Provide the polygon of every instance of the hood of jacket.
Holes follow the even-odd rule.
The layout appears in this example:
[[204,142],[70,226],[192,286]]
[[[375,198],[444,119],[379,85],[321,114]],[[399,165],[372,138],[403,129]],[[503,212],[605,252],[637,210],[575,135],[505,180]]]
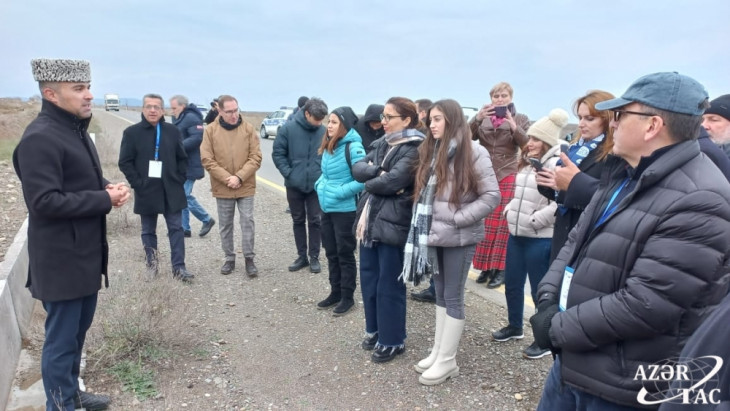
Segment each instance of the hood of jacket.
[[294,121],[301,125],[304,129],[308,131],[312,131],[316,130],[321,126],[317,126],[313,125],[307,121],[306,116],[305,118],[304,110],[298,110],[294,116]]
[[384,105],[374,104],[370,104],[367,108],[365,113],[360,120],[362,122],[381,121],[380,116],[383,112],[384,108]]
[[361,137],[358,133],[355,128],[351,128],[343,138],[337,143],[337,147],[341,146],[348,143],[356,142],[360,142],[362,141]]
[[[543,165],[546,161],[553,157],[559,157],[560,155],[560,148],[563,143],[559,142],[559,143],[553,146],[542,156],[540,160]],[[567,145],[567,141],[565,144]]]
[[199,121],[203,122],[203,116],[198,107],[191,103],[184,108],[179,117],[172,117],[173,123],[176,125],[181,122],[186,115],[190,115],[196,117]]

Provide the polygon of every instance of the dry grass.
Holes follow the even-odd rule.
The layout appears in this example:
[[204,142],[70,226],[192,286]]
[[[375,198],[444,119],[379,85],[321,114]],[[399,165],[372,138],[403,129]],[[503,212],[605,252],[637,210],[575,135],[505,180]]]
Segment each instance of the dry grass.
[[27,125],[37,116],[40,110],[40,104],[24,102],[20,99],[8,98],[0,98],[0,161],[9,160],[15,147]]

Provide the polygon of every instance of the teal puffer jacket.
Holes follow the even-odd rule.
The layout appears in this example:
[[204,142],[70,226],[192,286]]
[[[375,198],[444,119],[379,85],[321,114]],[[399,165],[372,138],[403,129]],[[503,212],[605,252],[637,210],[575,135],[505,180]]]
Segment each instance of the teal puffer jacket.
[[338,143],[332,154],[326,151],[322,154],[321,167],[321,175],[314,185],[322,211],[326,213],[339,212],[355,212],[357,207],[356,197],[364,188],[364,184],[356,181],[352,178],[351,168],[347,161],[344,150],[349,142],[351,165],[365,157],[365,151],[358,133],[353,127]]

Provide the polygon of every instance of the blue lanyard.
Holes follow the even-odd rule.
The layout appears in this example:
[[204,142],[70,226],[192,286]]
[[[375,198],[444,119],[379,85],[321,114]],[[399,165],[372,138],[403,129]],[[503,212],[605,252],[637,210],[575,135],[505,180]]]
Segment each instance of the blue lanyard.
[[619,204],[617,204],[612,207],[611,206],[619,194],[622,190],[628,183],[630,179],[627,177],[622,183],[614,192],[601,217],[595,225],[594,228],[599,226],[604,223],[606,219],[612,215],[616,210]]
[[157,161],[158,161],[159,150],[160,136],[160,124],[158,123],[156,127],[156,143],[154,156],[154,160]]

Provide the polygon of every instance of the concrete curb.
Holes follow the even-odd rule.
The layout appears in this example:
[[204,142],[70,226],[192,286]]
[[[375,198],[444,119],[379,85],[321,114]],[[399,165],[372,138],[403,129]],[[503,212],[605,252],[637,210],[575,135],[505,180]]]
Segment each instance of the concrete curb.
[[[7,370],[16,370],[22,346],[22,338],[27,337],[31,318],[35,304],[34,300],[25,286],[28,271],[27,234],[28,220],[27,217],[7,251],[5,259],[0,265],[0,331],[0,369]],[[0,404],[7,404],[15,374],[14,372],[0,373]]]

